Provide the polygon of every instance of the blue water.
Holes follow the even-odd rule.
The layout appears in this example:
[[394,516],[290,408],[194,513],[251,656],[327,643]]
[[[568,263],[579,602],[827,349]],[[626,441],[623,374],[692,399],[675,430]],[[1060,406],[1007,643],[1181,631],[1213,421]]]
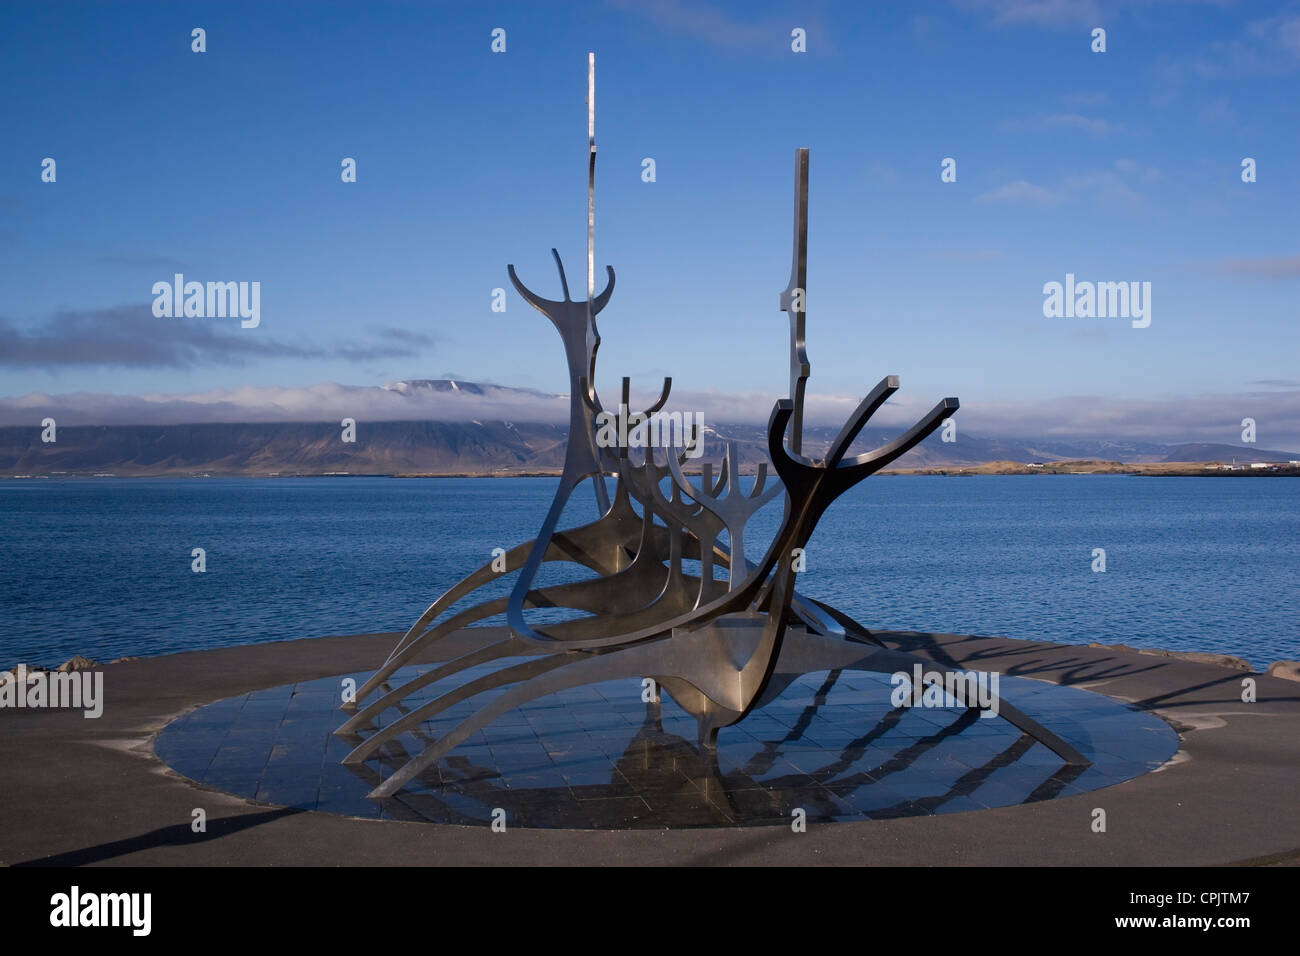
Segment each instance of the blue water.
[[[79,652],[97,660],[323,635],[406,629],[437,595],[501,548],[527,540],[541,523],[556,483],[553,479],[134,479],[0,481],[0,668],[20,661],[53,666]],[[1277,659],[1299,659],[1300,483],[1290,479],[1148,478],[1114,476],[879,477],[854,488],[828,511],[811,542],[799,590],[835,604],[870,627],[982,634],[1072,643],[1101,642],[1237,654],[1260,668]],[[771,507],[758,516],[745,543],[750,559],[758,557],[779,514]],[[572,525],[594,519],[594,502],[575,498]],[[206,573],[191,572],[193,548],[206,550]],[[1093,548],[1106,549],[1106,572],[1093,572]]]

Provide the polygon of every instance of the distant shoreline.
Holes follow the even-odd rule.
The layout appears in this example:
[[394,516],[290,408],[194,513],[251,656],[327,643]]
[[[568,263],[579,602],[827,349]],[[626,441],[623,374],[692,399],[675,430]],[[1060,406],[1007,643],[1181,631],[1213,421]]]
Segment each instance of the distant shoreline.
[[[1012,462],[997,462],[968,466],[929,467],[885,470],[878,474],[886,476],[974,477],[990,476],[1095,475],[1237,478],[1282,477],[1300,477],[1300,465],[1271,465],[1255,469],[1249,465],[1226,466],[1222,463],[1180,463],[1172,462],[1138,463],[1085,461],[1064,461],[1055,463],[1027,464]],[[171,472],[135,474],[58,472],[43,474],[18,474],[0,475],[0,479],[9,481],[125,479],[178,479],[240,478],[251,479],[353,478],[433,479],[444,478],[559,478],[562,471],[556,470],[420,473],[305,472],[301,473],[231,472]],[[687,470],[685,474],[696,475],[700,472]],[[753,475],[747,468],[742,474]]]
[[1122,475],[1146,477],[1300,477],[1300,466],[1272,465],[1255,469],[1248,465],[1227,467],[1219,463],[1177,463],[1169,462],[1147,463],[1058,462],[1039,465],[1027,465],[1015,463],[994,463],[964,468],[951,467],[902,469],[883,472],[879,474],[908,475],[928,475],[952,477],[1024,475],[1028,476],[1049,475]]

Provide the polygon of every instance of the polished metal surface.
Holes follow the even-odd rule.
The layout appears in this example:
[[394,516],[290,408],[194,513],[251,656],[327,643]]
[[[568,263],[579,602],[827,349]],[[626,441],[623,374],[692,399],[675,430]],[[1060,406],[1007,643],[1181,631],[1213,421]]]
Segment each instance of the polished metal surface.
[[[888,674],[825,667],[789,678],[778,673],[763,702],[744,722],[721,733],[714,749],[696,743],[696,720],[664,692],[659,702],[645,701],[640,680],[633,678],[589,685],[532,701],[480,730],[388,799],[366,799],[375,786],[460,719],[474,702],[454,706],[398,738],[364,764],[341,765],[350,741],[334,735],[340,679],[364,680],[365,673],[342,674],[254,691],[200,707],[172,722],[156,737],[155,752],[171,769],[211,789],[266,803],[352,817],[487,827],[504,810],[508,827],[612,830],[790,826],[792,810],[803,809],[809,823],[923,817],[1074,796],[1139,776],[1167,761],[1179,747],[1178,735],[1160,717],[1086,690],[1004,674],[1001,689],[1038,720],[1061,721],[1062,731],[1092,761],[1090,766],[1067,765],[1012,724],[960,708],[892,708]],[[406,701],[413,706],[447,691],[445,683],[414,691]],[[404,684],[432,665],[406,667],[393,677]],[[454,685],[482,676],[489,664],[448,679]]]
[[794,405],[790,436],[790,450],[797,454],[802,454],[803,409],[806,381],[811,371],[806,349],[806,312],[809,149],[799,148],[795,155],[795,196],[791,275],[789,284],[780,297],[780,308],[788,313],[790,324],[790,399]]
[[[743,491],[735,445],[728,445],[716,482],[707,463],[697,485],[683,472],[684,450],[644,448],[639,462],[628,445],[601,447],[595,425],[604,408],[593,384],[599,337],[594,319],[608,304],[615,282],[611,266],[605,291],[594,295],[594,56],[589,59],[588,124],[588,298],[571,301],[560,255],[553,250],[564,298],[550,301],[526,288],[509,265],[509,277],[522,297],[551,321],[562,338],[570,377],[570,425],[564,468],[554,500],[535,539],[505,554],[506,573],[516,577],[510,594],[447,616],[452,606],[499,576],[486,564],[438,598],[403,637],[377,672],[362,685],[338,734],[357,740],[343,763],[354,766],[390,756],[395,739],[465,701],[482,702],[375,785],[371,797],[390,797],[492,721],[540,697],[580,686],[627,678],[650,677],[696,720],[698,740],[707,748],[715,745],[719,729],[737,723],[804,673],[831,668],[885,673],[910,672],[918,662],[929,675],[950,672],[934,661],[882,647],[867,629],[833,608],[800,597],[795,590],[796,557],[807,545],[822,515],[840,495],[918,445],[958,409],[957,398],[945,398],[898,439],[852,458],[847,452],[869,419],[900,386],[896,375],[883,378],[854,410],[821,459],[802,455],[803,395],[810,368],[805,348],[808,150],[796,150],[794,233],[791,278],[780,302],[790,319],[790,395],[773,407],[767,431],[770,463],[762,463],[751,489]],[[455,630],[505,611],[509,636],[390,688],[387,682],[422,650]],[[1081,752],[1003,699],[987,708],[1058,755],[1068,765],[1088,765]],[[781,523],[759,562],[748,561],[744,529],[752,515],[780,495],[784,501]],[[563,531],[558,524],[575,488],[590,479],[595,489],[599,517],[590,523]],[[596,576],[555,587],[535,586],[544,562],[578,563]],[[565,608],[586,615],[546,625],[530,624],[528,609]],[[412,699],[421,689],[488,664],[493,667],[432,697]],[[659,398],[645,414],[660,410],[670,396],[671,380],[666,378]],[[392,708],[402,716],[377,728],[378,716]],[[608,500],[605,476],[616,478],[613,501]],[[627,409],[630,383],[624,378],[621,408]],[[699,561],[700,574],[688,573],[682,562]],[[727,570],[726,582],[715,580],[714,568]]]

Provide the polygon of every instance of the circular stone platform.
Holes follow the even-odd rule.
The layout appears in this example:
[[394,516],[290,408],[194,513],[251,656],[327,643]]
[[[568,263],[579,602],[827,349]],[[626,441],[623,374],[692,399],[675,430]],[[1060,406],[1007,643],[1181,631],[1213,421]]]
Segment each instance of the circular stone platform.
[[[455,706],[388,746],[383,759],[348,768],[339,762],[360,740],[332,734],[347,716],[338,709],[344,677],[363,684],[368,671],[256,690],[201,707],[170,723],[157,735],[154,752],[174,770],[207,787],[264,803],[355,817],[486,825],[500,809],[511,827],[590,829],[667,829],[790,824],[794,811],[803,810],[809,822],[848,821],[941,814],[1030,803],[1083,793],[1140,776],[1168,761],[1180,747],[1177,733],[1160,717],[1094,692],[1002,675],[999,691],[1006,699],[1072,744],[1093,762],[1086,768],[1073,767],[1005,721],[960,708],[891,708],[889,675],[825,670],[806,675],[740,724],[720,730],[716,754],[697,747],[695,721],[664,694],[661,704],[643,702],[640,681],[618,680],[557,693],[510,712],[470,738],[392,799],[370,800],[365,796],[380,780],[474,710],[469,702]],[[431,668],[414,665],[393,675],[393,687]],[[415,706],[434,695],[428,688],[407,702]],[[459,675],[467,682],[482,674],[479,668]]]

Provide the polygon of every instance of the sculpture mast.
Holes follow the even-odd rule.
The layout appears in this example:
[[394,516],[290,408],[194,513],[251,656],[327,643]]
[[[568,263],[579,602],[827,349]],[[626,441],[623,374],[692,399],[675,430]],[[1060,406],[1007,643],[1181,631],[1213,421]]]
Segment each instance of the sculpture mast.
[[[589,338],[594,337],[595,324],[591,315],[591,302],[595,297],[595,53],[590,51],[586,57],[586,332]],[[604,487],[604,477],[600,471],[590,477],[595,489],[595,505],[602,515],[610,509],[610,495]],[[590,381],[588,387],[594,395],[596,382]]]
[[594,176],[596,157],[596,147],[594,137],[595,95],[595,52],[588,52],[588,93],[587,97],[588,119],[588,148],[589,152],[588,173],[587,240],[587,318],[590,323],[592,316],[592,303],[594,296]]
[[795,157],[795,195],[794,230],[790,283],[780,296],[780,308],[788,313],[790,322],[790,399],[793,404],[793,414],[791,419],[789,449],[796,455],[802,454],[803,411],[806,380],[810,373],[810,364],[806,353],[805,334],[806,305],[809,149],[798,148]]

